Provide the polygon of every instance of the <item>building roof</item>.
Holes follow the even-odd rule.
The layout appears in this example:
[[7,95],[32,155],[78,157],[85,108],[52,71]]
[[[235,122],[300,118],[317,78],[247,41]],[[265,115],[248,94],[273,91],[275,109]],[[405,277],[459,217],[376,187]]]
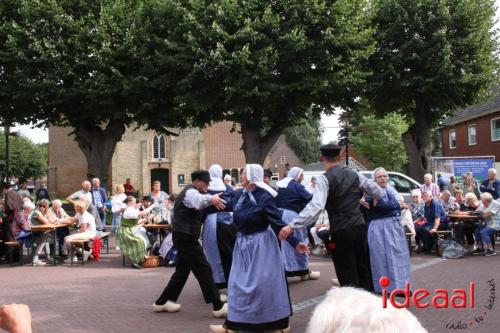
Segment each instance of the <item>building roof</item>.
[[[357,152],[351,143],[349,146],[349,167],[358,171],[363,170],[367,170],[369,166],[372,169],[372,163],[366,159],[362,158],[363,157],[358,156]],[[314,162],[316,163],[311,163],[304,166],[303,169],[306,171],[324,171],[324,168],[321,162]],[[345,147],[342,148],[340,155],[339,165],[346,165],[346,156]]]
[[500,86],[498,86],[493,89],[492,93],[493,97],[481,104],[474,105],[463,109],[458,110],[454,115],[447,118],[442,122],[442,127],[446,127],[467,121],[473,119],[487,115],[500,111]]

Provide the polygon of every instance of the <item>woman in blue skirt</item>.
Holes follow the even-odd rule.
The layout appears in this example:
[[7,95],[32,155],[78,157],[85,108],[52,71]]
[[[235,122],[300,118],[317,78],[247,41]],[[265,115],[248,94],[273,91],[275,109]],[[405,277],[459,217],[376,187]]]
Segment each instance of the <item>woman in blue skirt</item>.
[[373,283],[375,292],[382,293],[382,288],[379,283],[380,277],[388,277],[390,281],[390,285],[386,288],[389,293],[397,288],[404,289],[406,282],[411,283],[411,266],[409,252],[404,230],[400,220],[400,204],[398,199],[399,195],[395,189],[388,185],[388,175],[385,169],[381,168],[377,168],[373,173],[373,177],[377,184],[385,191],[385,195],[378,201],[374,200],[370,197],[364,198],[370,207],[366,214],[369,222],[368,233],[368,242]]
[[[301,183],[303,179],[303,169],[296,167],[292,167],[288,173],[288,176],[276,183],[278,187],[276,201],[277,207],[283,212],[282,219],[286,224],[290,223],[304,208],[311,200],[313,195],[307,191]],[[309,266],[309,257],[307,253],[299,253],[286,241],[281,241],[281,251],[287,277],[299,276],[302,280],[315,279],[319,278],[321,272],[315,271],[310,271]],[[299,241],[307,244],[308,240],[307,232],[306,228],[294,230],[294,235]]]
[[[242,331],[258,331],[287,332],[289,328],[289,317],[292,313],[285,273],[278,243],[277,234],[286,224],[281,220],[281,215],[276,206],[275,199],[277,194],[273,189],[263,182],[263,168],[255,163],[246,166],[242,174],[242,184],[244,189],[237,191],[229,204],[233,209],[233,218],[238,230],[233,255],[233,260],[228,285],[228,310],[227,319],[224,325],[211,325],[211,331],[215,333],[222,333]],[[287,239],[299,252],[308,252],[307,245],[300,243],[293,235]]]
[[[212,206],[203,210],[203,249],[208,262],[211,267],[214,280],[218,289],[226,289],[232,262],[232,257],[236,235],[236,227],[233,223],[232,214],[228,206],[222,211],[218,210]],[[217,164],[213,164],[209,169],[211,181],[208,188],[208,193],[212,195],[222,193],[221,198],[227,202],[234,196],[234,190],[228,185],[224,184],[222,177],[222,167]],[[225,299],[227,295],[221,294],[221,299]]]

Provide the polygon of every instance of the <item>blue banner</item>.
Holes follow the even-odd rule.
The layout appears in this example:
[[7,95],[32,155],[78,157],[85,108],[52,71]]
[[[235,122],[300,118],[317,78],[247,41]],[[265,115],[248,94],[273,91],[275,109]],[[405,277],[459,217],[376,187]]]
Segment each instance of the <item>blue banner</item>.
[[468,172],[472,172],[474,178],[478,179],[482,181],[487,179],[488,173],[488,169],[492,168],[494,167],[493,163],[493,159],[489,158],[483,158],[485,159],[477,158],[472,159],[454,159],[453,162],[454,174],[457,176],[461,176]]

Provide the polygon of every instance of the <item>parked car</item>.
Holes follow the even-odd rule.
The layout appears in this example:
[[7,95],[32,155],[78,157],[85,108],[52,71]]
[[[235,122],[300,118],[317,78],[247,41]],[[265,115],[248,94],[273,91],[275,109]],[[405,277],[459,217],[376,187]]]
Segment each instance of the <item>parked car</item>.
[[[392,171],[388,171],[389,179],[389,184],[395,188],[404,199],[406,203],[411,201],[411,191],[415,189],[419,189],[421,184],[416,181],[410,177],[401,173]],[[323,174],[325,171],[304,171],[304,179],[302,184],[307,187],[310,183],[312,177],[316,177]],[[373,171],[370,170],[358,171],[367,178],[372,179],[372,175]]]

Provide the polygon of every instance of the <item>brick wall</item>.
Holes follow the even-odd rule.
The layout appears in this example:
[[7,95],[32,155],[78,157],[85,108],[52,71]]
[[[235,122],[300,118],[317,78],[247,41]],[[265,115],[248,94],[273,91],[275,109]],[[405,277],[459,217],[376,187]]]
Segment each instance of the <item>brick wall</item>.
[[[495,113],[491,114],[454,125],[445,127],[441,129],[443,152],[443,156],[469,156],[490,155],[494,155],[496,160],[500,160],[500,141],[491,141],[491,125],[490,120],[494,118],[500,117],[500,111]],[[476,129],[477,145],[469,145],[468,138],[468,125],[476,124]],[[449,130],[456,130],[456,148],[450,150],[449,137]]]
[[[294,151],[290,148],[286,142],[285,135],[281,135],[278,140],[274,147],[271,149],[270,153],[264,162],[264,168],[269,169],[274,173],[279,173],[281,179],[283,177],[286,171],[286,163],[288,163],[290,168],[297,166],[302,167],[304,164],[297,156]],[[282,164],[281,163],[281,158],[283,155],[285,158],[285,164]]]
[[243,151],[241,149],[243,141],[240,133],[238,133],[239,127],[237,127],[235,132],[231,133],[232,123],[233,122],[226,121],[215,124],[202,130],[205,149],[206,163],[207,168],[214,164],[220,164],[224,169],[237,168],[242,168],[246,163]]

